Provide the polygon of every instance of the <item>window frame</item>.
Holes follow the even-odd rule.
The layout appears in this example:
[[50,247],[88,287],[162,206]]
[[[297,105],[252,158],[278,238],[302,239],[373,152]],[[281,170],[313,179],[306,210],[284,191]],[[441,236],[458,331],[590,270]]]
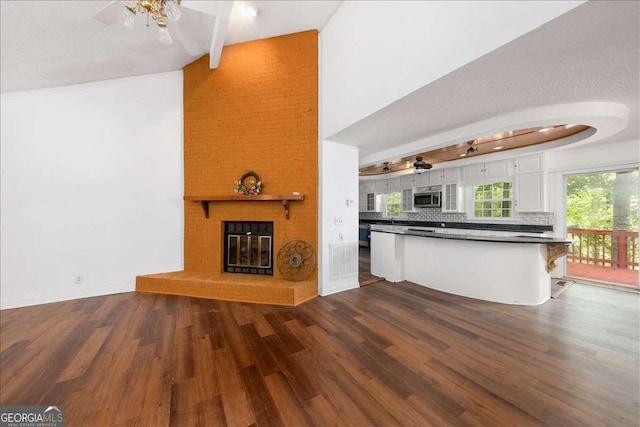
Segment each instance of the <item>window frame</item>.
[[[402,210],[402,191],[401,190],[397,191],[391,191],[386,193],[380,194],[381,200],[382,214],[383,218],[396,219],[408,219],[407,212]],[[388,196],[391,194],[398,194],[399,200],[397,204],[399,210],[401,214],[397,216],[389,215],[387,208],[389,204],[388,201]],[[396,203],[393,204],[396,205]]]
[[[504,177],[494,177],[471,181],[466,183],[468,207],[466,210],[468,219],[475,221],[498,222],[518,222],[519,215],[515,208],[516,195],[515,188],[515,181],[512,176]],[[476,201],[475,196],[475,187],[482,185],[492,185],[499,183],[507,183],[511,184],[511,198],[491,199],[481,199],[487,203],[510,201],[511,203],[510,207],[511,213],[511,217],[496,217],[476,216],[475,211],[475,205]]]

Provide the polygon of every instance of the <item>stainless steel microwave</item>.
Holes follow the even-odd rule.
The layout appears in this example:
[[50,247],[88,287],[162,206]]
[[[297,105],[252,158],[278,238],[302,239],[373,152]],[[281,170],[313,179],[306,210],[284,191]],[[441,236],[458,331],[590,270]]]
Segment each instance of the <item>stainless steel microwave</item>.
[[423,208],[437,207],[441,207],[441,191],[429,191],[427,192],[414,193],[414,207]]

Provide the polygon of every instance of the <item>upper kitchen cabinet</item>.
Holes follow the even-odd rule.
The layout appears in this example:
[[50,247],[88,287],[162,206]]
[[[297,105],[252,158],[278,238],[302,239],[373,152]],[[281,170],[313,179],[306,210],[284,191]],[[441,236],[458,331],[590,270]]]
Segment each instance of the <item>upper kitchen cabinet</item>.
[[509,159],[505,160],[502,160],[465,166],[462,169],[462,180],[467,181],[485,178],[509,176],[513,174],[513,161]]
[[446,183],[443,185],[442,198],[442,212],[462,212],[462,193],[460,190],[459,185],[456,181],[456,183]]
[[401,191],[401,208],[403,212],[414,212],[414,197],[413,188],[403,188]]
[[443,171],[441,170],[438,170],[434,171],[430,171],[429,173],[425,173],[422,175],[426,175],[428,180],[429,181],[427,185],[441,185],[444,181],[443,175]]
[[433,172],[424,172],[419,174],[415,175],[415,187],[423,187],[431,185],[430,176]]
[[367,181],[364,181],[360,182],[360,193],[371,193],[375,192],[375,181],[371,180]]
[[375,193],[378,194],[386,194],[388,190],[388,180],[384,179],[385,180],[379,180],[375,181]]
[[[428,173],[429,177],[429,181],[428,185],[441,185],[445,183],[455,183],[460,181],[460,168],[447,168],[449,169],[438,170],[432,171]],[[422,175],[427,175],[426,173]]]
[[400,183],[401,189],[407,189],[411,188],[416,187],[416,174],[408,174],[410,175],[405,175],[400,178]]
[[402,178],[398,177],[396,178],[388,179],[387,182],[387,192],[389,193],[396,192],[400,192],[401,188],[401,179]]
[[460,179],[460,168],[451,168],[447,169],[443,169],[443,183],[456,183],[461,180]]
[[514,162],[514,169],[516,174],[543,172],[544,168],[544,154],[537,154],[528,156],[516,158]]
[[516,158],[514,166],[515,174],[514,184],[515,198],[515,210],[519,212],[544,212],[546,209],[546,176],[544,170],[544,154],[538,154]]
[[544,173],[529,173],[527,174],[517,174],[514,181],[515,201],[515,210],[519,212],[545,212],[545,177]]
[[380,206],[376,206],[375,181],[365,181],[360,183],[359,190],[359,212],[375,212],[379,211]]

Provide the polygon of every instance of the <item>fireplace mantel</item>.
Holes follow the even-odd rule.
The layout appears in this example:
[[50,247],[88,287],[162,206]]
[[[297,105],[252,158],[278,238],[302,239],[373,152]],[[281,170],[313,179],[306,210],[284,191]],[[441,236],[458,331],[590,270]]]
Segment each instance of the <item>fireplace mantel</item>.
[[184,201],[193,201],[200,202],[206,219],[209,218],[209,202],[221,202],[234,201],[241,202],[274,201],[280,201],[282,202],[286,219],[289,219],[289,201],[300,201],[304,200],[304,195],[296,193],[290,193],[292,194],[269,195],[255,195],[251,196],[245,195],[233,195],[211,196],[184,196]]

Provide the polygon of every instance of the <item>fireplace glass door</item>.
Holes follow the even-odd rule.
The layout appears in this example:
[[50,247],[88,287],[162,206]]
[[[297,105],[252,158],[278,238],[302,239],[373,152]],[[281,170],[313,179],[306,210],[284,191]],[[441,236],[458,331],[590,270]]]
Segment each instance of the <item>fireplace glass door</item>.
[[224,272],[273,275],[273,222],[266,222],[225,221],[224,226],[225,231]]

